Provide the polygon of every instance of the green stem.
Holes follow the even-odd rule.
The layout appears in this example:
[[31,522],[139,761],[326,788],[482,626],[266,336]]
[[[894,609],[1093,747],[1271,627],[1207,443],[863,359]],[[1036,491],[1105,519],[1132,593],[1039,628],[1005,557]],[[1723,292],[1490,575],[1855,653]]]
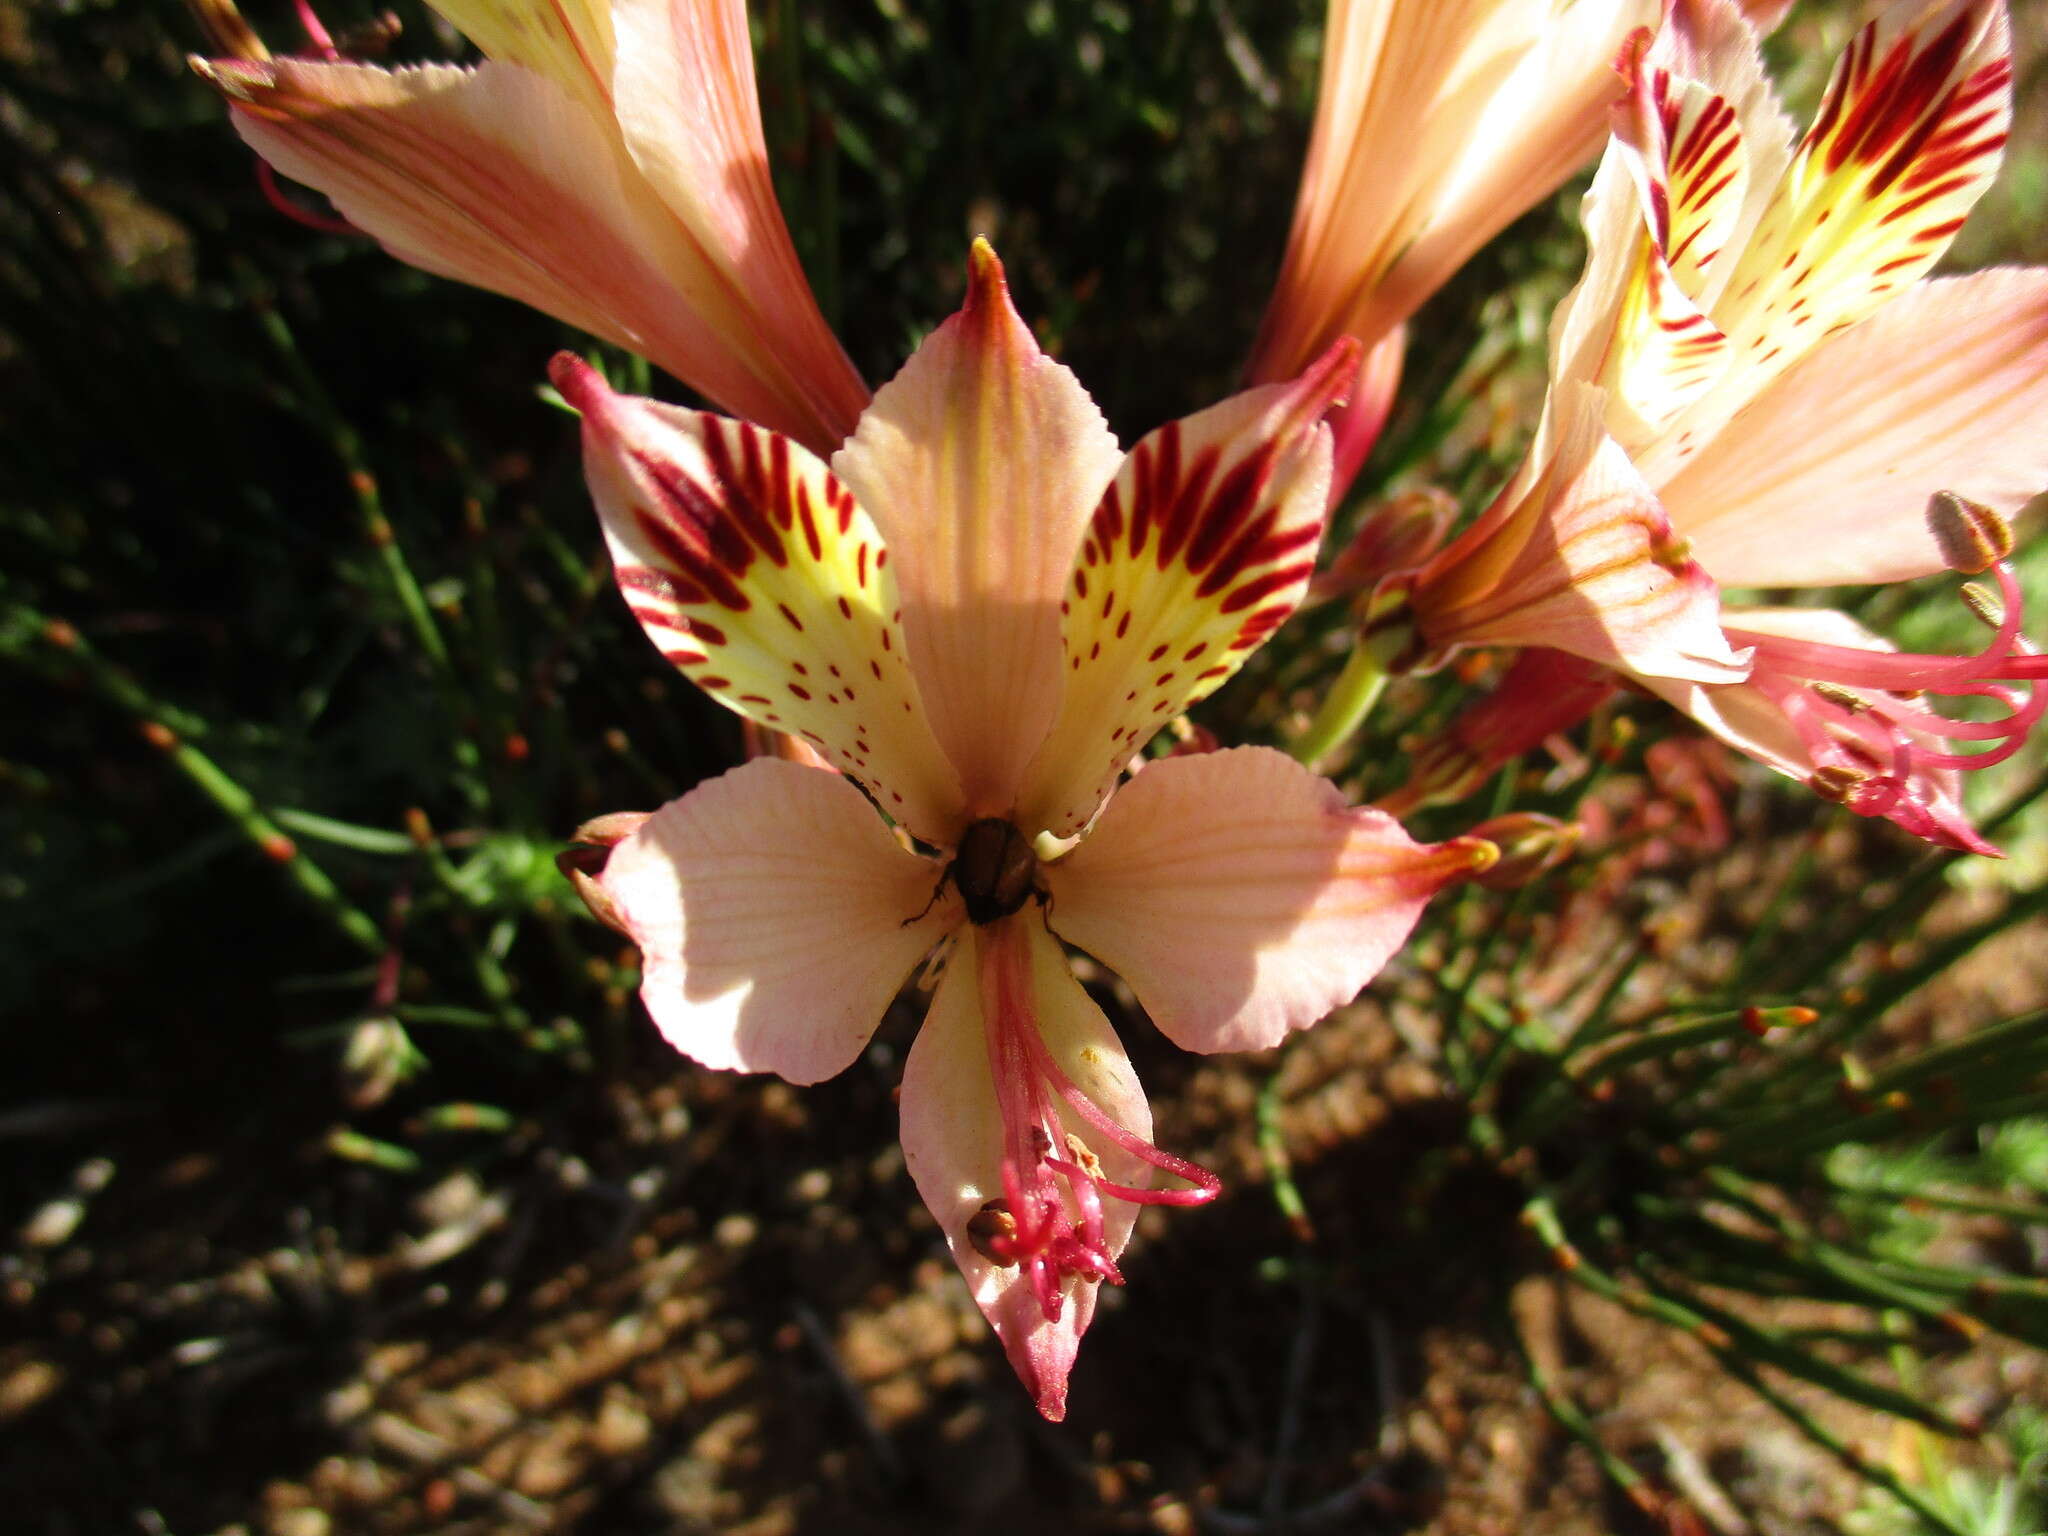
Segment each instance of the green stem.
[[1361,642],[1355,646],[1341,673],[1324,697],[1308,728],[1288,747],[1292,757],[1310,766],[1329,754],[1360,727],[1381,695],[1388,675],[1371,645]]

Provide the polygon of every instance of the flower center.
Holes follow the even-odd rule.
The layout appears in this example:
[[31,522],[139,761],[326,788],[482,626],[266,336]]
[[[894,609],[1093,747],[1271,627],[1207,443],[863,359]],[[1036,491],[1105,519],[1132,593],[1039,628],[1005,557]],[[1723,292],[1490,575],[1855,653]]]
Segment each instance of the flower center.
[[[1002,1197],[988,1201],[967,1224],[968,1239],[980,1255],[1003,1268],[1021,1267],[1047,1322],[1056,1322],[1062,1313],[1064,1281],[1070,1276],[1122,1285],[1103,1220],[1105,1196],[1135,1204],[1200,1205],[1216,1198],[1221,1182],[1209,1171],[1158,1148],[1120,1124],[1067,1076],[1044,1043],[1031,1005],[1029,961],[1015,928],[989,946],[982,979],[986,1038],[1003,1129]],[[1097,1142],[1186,1181],[1190,1188],[1159,1190],[1133,1187],[1107,1179],[1097,1152],[1064,1121],[1062,1106]]]
[[962,836],[949,870],[960,892],[970,921],[978,926],[990,924],[1017,911],[1034,891],[1038,861],[1031,842],[1011,823],[999,818],[985,818],[970,825]]

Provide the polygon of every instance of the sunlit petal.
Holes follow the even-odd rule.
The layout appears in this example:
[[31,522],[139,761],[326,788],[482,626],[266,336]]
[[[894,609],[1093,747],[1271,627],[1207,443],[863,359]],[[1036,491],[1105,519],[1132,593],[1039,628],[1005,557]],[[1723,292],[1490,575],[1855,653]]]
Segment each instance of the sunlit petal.
[[1930,574],[1944,565],[1924,515],[1930,493],[1947,488],[2010,514],[2048,484],[2048,269],[2005,269],[1924,283],[1858,325],[1829,338],[1764,390],[1662,488],[1659,496],[1672,520],[1719,582],[1732,586],[1808,586],[1887,581]]
[[872,404],[832,466],[874,518],[892,553],[910,658],[934,733],[959,771],[970,817],[1010,815],[1027,765],[1053,722],[1062,684],[1059,604],[1083,529],[1123,457],[1096,406],[1070,372],[1044,355],[1011,303],[1001,265],[984,241],[975,243],[964,308],[934,331]]
[[662,1034],[679,1050],[710,1067],[773,1072],[797,1084],[822,1080],[852,1064],[916,963],[962,914],[950,890],[933,899],[940,867],[901,848],[858,790],[838,774],[762,758],[714,779],[664,807],[612,850],[597,884],[642,953],[642,999]]
[[729,419],[616,394],[580,359],[563,353],[552,370],[559,389],[582,412],[586,470],[624,599],[655,643],[694,683],[752,720],[799,736],[871,790],[878,804],[929,841],[948,844],[959,827],[955,778],[927,728],[906,660],[891,554],[850,492],[806,449],[777,434]]
[[1487,863],[1492,849],[1476,843],[1417,844],[1383,811],[1349,806],[1337,788],[1276,750],[1249,747],[1152,762],[1113,797],[1087,838],[1044,872],[1052,897],[1048,920],[1061,937],[1094,955],[1126,979],[1160,1030],[1184,1048],[1203,1052],[1266,1048],[1352,999],[1404,941],[1432,894]]
[[1160,429],[1136,444],[1087,526],[1061,608],[1066,673],[1060,715],[1027,774],[1021,822],[1065,837],[1085,825],[1125,764],[1166,719],[1214,691],[1293,610],[1311,577],[1324,518],[1332,447],[1322,417],[1347,392],[1357,368],[1358,348],[1346,339],[1295,384],[1260,387]]

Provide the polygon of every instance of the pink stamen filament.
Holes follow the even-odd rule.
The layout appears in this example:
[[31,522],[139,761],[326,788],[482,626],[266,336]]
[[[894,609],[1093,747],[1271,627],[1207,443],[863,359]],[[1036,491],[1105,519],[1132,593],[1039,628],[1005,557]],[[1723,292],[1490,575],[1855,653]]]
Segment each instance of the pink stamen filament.
[[[1058,1321],[1063,1305],[1062,1287],[1067,1275],[1122,1285],[1105,1233],[1103,1196],[1138,1204],[1190,1206],[1213,1200],[1220,1192],[1220,1180],[1207,1170],[1158,1148],[1115,1121],[1064,1073],[1045,1045],[1031,1007],[1024,935],[1014,927],[994,939],[984,958],[983,997],[987,1046],[1003,1128],[1002,1188],[1014,1228],[987,1241],[988,1252],[1021,1268],[1047,1321]],[[1106,1179],[1069,1153],[1060,1100],[1089,1127],[1128,1155],[1190,1183],[1189,1189],[1143,1189]]]
[[[1731,642],[1753,647],[1756,681],[1773,675],[1785,686],[1814,680],[1883,693],[1932,691],[1953,697],[1988,697],[2007,709],[2003,717],[1988,721],[1963,721],[1892,698],[1863,699],[1864,709],[1854,711],[1797,685],[1772,690],[1817,764],[1836,762],[1849,740],[1882,776],[1855,797],[1854,808],[1885,815],[1914,772],[1935,769],[1973,770],[1991,766],[2015,754],[2048,707],[2048,687],[2032,686],[2025,696],[1993,679],[2034,682],[2048,675],[2033,647],[2020,632],[2023,595],[2007,564],[1992,566],[2004,606],[1992,640],[1982,653],[1965,656],[1892,653],[1729,629]],[[1937,741],[1998,743],[1983,752],[1942,752],[1914,740],[1915,733]]]
[[313,10],[308,0],[292,0],[301,27],[306,35],[312,52],[327,61],[339,60],[341,55],[330,34]]

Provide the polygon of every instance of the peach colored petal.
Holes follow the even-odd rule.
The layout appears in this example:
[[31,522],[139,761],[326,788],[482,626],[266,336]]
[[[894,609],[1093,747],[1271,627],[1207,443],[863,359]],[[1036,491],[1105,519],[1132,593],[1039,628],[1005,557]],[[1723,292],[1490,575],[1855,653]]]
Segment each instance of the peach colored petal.
[[1659,491],[1670,518],[1717,581],[1730,586],[1811,586],[1888,581],[1931,574],[1944,566],[1924,517],[1929,494],[1947,488],[2010,514],[2048,484],[2048,269],[2002,269],[1923,283],[1862,323],[1829,338],[1765,389]]
[[642,999],[662,1034],[679,1050],[711,1068],[774,1072],[794,1083],[809,1083],[834,1075],[854,1061],[918,960],[962,917],[958,898],[949,890],[932,900],[941,868],[901,847],[857,789],[842,776],[773,759],[758,759],[709,782],[664,807],[612,851],[597,884],[642,953]]
[[516,64],[544,76],[594,108],[608,111],[615,50],[612,0],[551,0],[539,5],[530,0],[435,0],[434,8],[491,59]]
[[1327,501],[1332,446],[1323,416],[1348,391],[1358,366],[1358,345],[1346,338],[1296,383],[1260,387],[1160,429],[1136,444],[1090,521],[1061,604],[1065,681],[1060,714],[1028,770],[1018,809],[1021,825],[1065,837],[1085,826],[1129,759],[1169,717],[1205,697],[1230,676],[1296,607],[1312,574]]
[[891,555],[861,507],[818,459],[788,438],[729,419],[616,394],[581,360],[565,352],[551,370],[558,388],[582,413],[586,471],[622,595],[655,644],[692,682],[753,721],[801,738],[868,788],[882,808],[934,844],[949,844],[960,825],[957,780],[927,726],[908,667]]
[[[1004,1127],[992,1074],[988,1015],[992,981],[1022,976],[1030,996],[1007,1002],[1028,1007],[1047,1050],[1075,1084],[1121,1125],[1140,1138],[1150,1139],[1152,1118],[1142,1089],[1111,1025],[1071,974],[1062,950],[1029,911],[987,928],[970,928],[960,936],[905,1067],[900,1098],[905,1162],[922,1199],[936,1218],[973,1296],[1000,1340],[1010,1363],[1046,1418],[1056,1421],[1064,1416],[1068,1376],[1097,1300],[1097,1283],[1070,1277],[1065,1284],[1061,1317],[1050,1323],[1016,1267],[1000,1267],[977,1250],[966,1226],[988,1201],[1003,1198]],[[1064,1128],[1087,1141],[1110,1179],[1142,1188],[1151,1182],[1151,1169],[1074,1118]],[[1135,1221],[1136,1206],[1114,1199],[1103,1204],[1104,1237],[1112,1257],[1123,1250]],[[1020,966],[1014,947],[1029,946]]]
[[627,149],[649,184],[721,273],[748,327],[774,341],[770,358],[779,391],[805,402],[818,434],[794,434],[823,455],[849,434],[870,396],[817,308],[775,195],[764,139],[744,0],[610,0],[610,14],[619,39],[613,81],[614,106]]
[[1472,645],[1544,646],[1635,673],[1719,682],[1740,678],[1744,665],[1720,630],[1715,585],[1676,538],[1656,499],[1603,427],[1604,396],[1597,390],[1567,383],[1551,402],[1558,413],[1554,448],[1544,461],[1531,460],[1479,520],[1421,570],[1409,595],[1414,624],[1431,660]]
[[750,242],[716,248],[678,220],[629,159],[612,120],[554,81],[512,63],[488,62],[474,69],[428,66],[397,70],[281,59],[265,63],[223,61],[198,67],[231,104],[237,132],[278,171],[318,189],[396,257],[429,271],[504,294],[645,356],[735,413],[828,452],[852,426],[866,391],[803,297],[767,283],[767,304],[741,276]]
[[1285,261],[1247,374],[1254,382],[1279,382],[1297,375],[1339,335],[1350,334],[1372,349],[1494,233],[1549,193],[1597,149],[1607,130],[1606,110],[1621,88],[1611,64],[1630,30],[1656,24],[1656,0],[1506,0],[1452,0],[1424,5],[1392,0],[1330,0],[1320,92]]
[[1336,787],[1272,748],[1245,747],[1151,763],[1113,797],[1090,833],[1068,856],[1045,867],[1053,929],[1125,977],[1161,1031],[1185,1049],[1207,1052],[1269,1047],[1352,999],[1402,944],[1432,894],[1490,860],[1488,844],[1418,845],[1383,811],[1350,807]]
[[874,518],[892,553],[911,664],[934,732],[960,774],[969,818],[1010,815],[1027,765],[1054,719],[1062,684],[1059,602],[1086,522],[1117,470],[1121,455],[1098,409],[1070,372],[1044,355],[1011,304],[1001,265],[985,242],[976,241],[963,308],[932,333],[864,414],[853,438],[833,457],[833,468]]

